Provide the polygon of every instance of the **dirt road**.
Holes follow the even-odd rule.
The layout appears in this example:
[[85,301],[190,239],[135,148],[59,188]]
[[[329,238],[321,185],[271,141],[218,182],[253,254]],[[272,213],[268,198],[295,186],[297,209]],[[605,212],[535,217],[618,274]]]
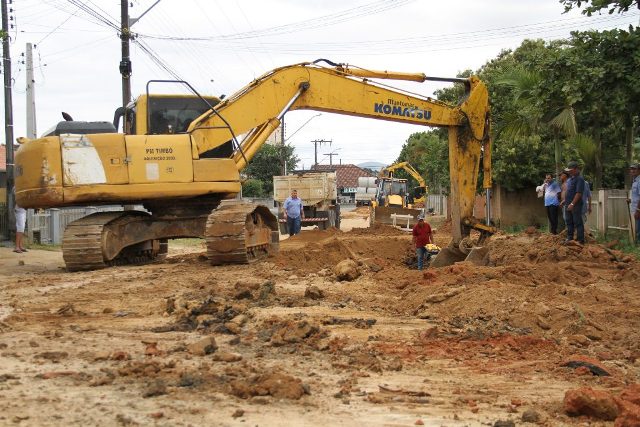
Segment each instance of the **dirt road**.
[[[60,253],[33,251],[21,256],[0,248],[0,425],[121,425],[398,426],[527,425],[523,420],[542,425],[614,425],[602,416],[570,417],[562,403],[567,390],[588,386],[615,396],[631,384],[637,383],[640,375],[640,269],[636,261],[601,246],[567,247],[551,235],[498,236],[493,240],[489,266],[477,267],[464,263],[420,273],[403,263],[412,252],[410,236],[390,227],[336,231],[308,231],[280,243],[280,252],[261,263],[245,266],[211,267],[199,246],[174,249],[166,260],[152,265],[121,267],[92,272],[66,273],[62,268]],[[354,259],[360,276],[351,281],[338,281],[332,269],[344,259]],[[449,240],[445,225],[436,234],[440,246]],[[359,224],[364,220],[355,212],[350,219]]]

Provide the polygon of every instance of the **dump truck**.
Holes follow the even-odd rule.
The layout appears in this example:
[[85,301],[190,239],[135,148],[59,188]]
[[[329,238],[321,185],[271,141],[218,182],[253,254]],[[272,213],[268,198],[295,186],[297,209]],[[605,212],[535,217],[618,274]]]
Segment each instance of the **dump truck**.
[[[490,110],[487,87],[477,77],[461,78],[430,77],[423,73],[381,71],[320,59],[276,68],[256,78],[233,95],[209,101],[184,81],[201,104],[194,115],[181,114],[181,107],[151,102],[162,97],[147,94],[115,114],[126,122],[121,134],[116,126],[95,132],[70,120],[61,132],[35,139],[20,138],[15,158],[16,203],[25,208],[47,208],[109,204],[142,204],[146,211],[99,212],[70,223],[64,233],[62,251],[67,270],[91,270],[129,262],[151,261],[166,252],[166,239],[192,237],[205,238],[208,258],[213,265],[254,262],[263,259],[277,247],[278,221],[267,206],[259,206],[235,200],[241,188],[240,174],[268,138],[281,124],[285,113],[303,108],[386,121],[448,128],[452,241],[435,259],[445,265],[464,259],[469,247],[465,242],[472,228],[481,232],[479,244],[496,229],[489,225],[490,211],[485,222],[472,217],[479,172],[483,167],[483,188],[491,189]],[[376,80],[408,81],[420,83],[427,81],[452,82],[464,85],[465,93],[456,106],[381,83]]]
[[274,202],[278,208],[278,220],[280,233],[287,234],[288,232],[283,213],[283,204],[293,190],[297,190],[298,197],[302,200],[305,218],[301,222],[302,227],[317,226],[321,231],[332,227],[340,228],[340,207],[337,201],[336,172],[307,172],[293,175],[273,176]]

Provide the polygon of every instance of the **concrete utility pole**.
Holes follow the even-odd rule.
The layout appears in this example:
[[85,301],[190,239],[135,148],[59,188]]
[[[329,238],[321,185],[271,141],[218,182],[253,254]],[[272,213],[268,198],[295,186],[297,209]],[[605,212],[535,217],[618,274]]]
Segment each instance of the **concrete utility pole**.
[[[128,10],[129,0],[121,0],[121,29],[120,33],[121,43],[121,60],[119,66],[119,70],[122,77],[122,104],[125,109],[131,100],[131,82],[130,78],[132,73],[132,65],[130,59],[130,43],[131,35],[129,25],[129,19]],[[124,133],[127,133],[128,126],[126,113],[123,118],[123,129]]]
[[14,139],[13,127],[12,92],[11,62],[9,40],[9,32],[7,4],[7,0],[2,0],[1,7],[2,20],[3,54],[4,89],[5,127],[6,159],[7,188],[6,199],[7,213],[6,214],[8,229],[8,238],[11,239],[15,233],[15,219],[13,193],[14,183],[14,153],[13,149]]
[[322,143],[323,144],[329,143],[330,145],[332,144],[332,140],[315,140],[311,142],[315,143],[314,144],[314,166],[317,166],[318,164],[318,160],[317,156],[318,152],[318,147],[319,143],[321,147]]
[[333,164],[332,160],[333,158],[333,156],[337,156],[338,155],[335,151],[333,152],[324,154],[325,156],[329,156],[330,160],[330,166],[334,165]]
[[36,139],[37,137],[36,113],[35,106],[35,85],[33,65],[32,44],[27,42],[26,47],[26,122],[27,138]]
[[[125,109],[131,100],[131,87],[132,63],[130,59],[130,41],[133,37],[129,28],[137,22],[162,0],[158,0],[137,18],[129,19],[128,9],[129,5],[128,0],[121,0],[121,28],[120,35],[122,47],[121,61],[119,65],[119,70],[122,77],[122,100],[123,106]],[[127,133],[128,122],[126,113],[123,118],[123,133]]]
[[285,176],[287,173],[286,150],[285,141],[285,123],[284,118],[285,116],[283,115],[281,123],[281,158],[282,168],[281,175]]

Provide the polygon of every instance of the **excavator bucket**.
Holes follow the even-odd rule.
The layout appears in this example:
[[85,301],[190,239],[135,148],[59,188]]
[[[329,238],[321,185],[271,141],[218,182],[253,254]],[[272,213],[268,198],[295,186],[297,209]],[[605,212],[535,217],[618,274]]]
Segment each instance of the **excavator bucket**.
[[377,224],[384,224],[393,225],[405,229],[411,229],[417,222],[417,217],[422,211],[418,209],[413,209],[398,207],[375,206],[374,221]]
[[448,266],[460,261],[464,261],[467,255],[465,254],[457,248],[449,246],[450,247],[443,248],[430,263],[430,267],[441,267]]
[[481,247],[477,246],[473,246],[472,248],[467,248],[463,251],[457,247],[450,245],[440,251],[436,257],[430,262],[430,267],[441,267],[451,265],[457,262],[464,261],[470,262],[481,267],[489,264],[489,249],[486,245]]
[[464,260],[469,261],[476,265],[481,266],[488,265],[488,261],[489,249],[486,245],[482,247],[474,247]]

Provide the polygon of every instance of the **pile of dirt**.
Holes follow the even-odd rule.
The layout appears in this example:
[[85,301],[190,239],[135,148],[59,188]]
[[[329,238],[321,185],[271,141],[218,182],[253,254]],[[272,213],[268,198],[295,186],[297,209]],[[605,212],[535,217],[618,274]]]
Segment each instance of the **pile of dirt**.
[[370,214],[370,207],[366,206],[361,206],[351,211],[345,212],[341,212],[341,217],[346,219],[347,218],[369,218]]
[[637,293],[637,285],[640,274],[640,264],[628,256],[600,245],[564,246],[556,236],[542,235],[535,236],[519,235],[495,239],[490,244],[490,266],[480,267],[465,262],[425,272],[424,279],[403,289],[398,310],[435,320],[446,330],[467,336],[485,337],[499,334],[534,335],[565,340],[579,347],[598,346],[602,340],[613,341],[633,351],[640,352],[640,298]]
[[407,235],[407,233],[397,228],[390,225],[383,224],[377,223],[371,227],[365,228],[355,228],[348,232],[352,235],[361,236],[396,236]]

